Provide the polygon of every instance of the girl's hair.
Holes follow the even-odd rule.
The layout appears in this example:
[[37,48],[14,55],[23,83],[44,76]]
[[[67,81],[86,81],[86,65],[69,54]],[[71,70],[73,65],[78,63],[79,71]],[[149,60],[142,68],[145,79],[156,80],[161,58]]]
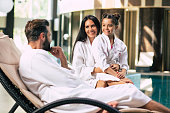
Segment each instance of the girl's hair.
[[101,26],[100,28],[100,22],[99,21],[95,16],[91,15],[86,15],[88,16],[84,16],[86,17],[82,20],[78,35],[77,36],[77,37],[74,44],[72,53],[72,57],[73,59],[74,48],[75,46],[78,41],[85,42],[87,39],[87,35],[85,31],[85,23],[88,19],[93,21],[97,28],[97,36],[99,34]]
[[102,20],[105,18],[112,19],[112,23],[117,26],[118,25],[119,25],[120,14],[118,13],[111,14],[105,13],[102,15]]

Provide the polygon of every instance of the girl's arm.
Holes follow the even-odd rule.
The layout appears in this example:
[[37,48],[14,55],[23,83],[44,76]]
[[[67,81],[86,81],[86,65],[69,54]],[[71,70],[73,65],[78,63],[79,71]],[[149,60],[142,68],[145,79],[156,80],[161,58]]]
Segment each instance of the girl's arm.
[[93,42],[92,45],[92,52],[95,62],[95,67],[100,67],[100,69],[104,72],[108,74],[110,74],[117,77],[117,72],[112,69],[110,65],[110,64],[107,63],[107,58],[108,54],[107,51],[107,47],[103,40],[101,38],[103,37],[98,36],[100,37],[96,37]]
[[120,68],[121,72],[120,70],[120,76],[121,74],[124,79],[126,74],[127,74],[127,70],[129,69],[127,58],[128,60],[127,48],[125,44],[125,47],[120,57],[120,65],[121,63]]

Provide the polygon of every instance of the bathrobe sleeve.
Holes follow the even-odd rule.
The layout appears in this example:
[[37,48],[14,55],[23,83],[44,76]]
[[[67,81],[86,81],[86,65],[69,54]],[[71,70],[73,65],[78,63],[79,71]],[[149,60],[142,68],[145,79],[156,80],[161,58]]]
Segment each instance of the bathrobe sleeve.
[[122,50],[122,54],[120,56],[120,67],[121,69],[125,69],[128,70],[129,68],[127,60],[128,60],[127,48],[125,44],[122,45],[124,46]]
[[[33,79],[38,78],[37,81],[41,83],[43,83],[49,85],[54,85],[58,87],[62,87],[65,86],[70,85],[70,87],[76,87],[80,82],[81,81],[77,81],[76,77],[70,72],[72,71],[65,68],[60,67],[62,66],[57,65],[57,61],[56,63],[52,62],[51,61],[48,56],[43,54],[44,53],[36,53],[38,54],[34,55],[30,61],[30,72],[29,76],[27,73],[27,77],[30,79]],[[74,84],[70,84],[72,81],[73,80],[75,81]]]
[[[73,60],[73,61],[72,65],[74,69],[77,76],[81,79],[85,81],[87,81],[94,78],[91,74],[92,71],[93,73],[94,67],[94,66],[87,65],[86,62],[87,62],[86,59],[90,60],[89,61],[93,60],[91,59],[85,58],[85,57],[87,53],[86,49],[88,49],[84,46],[83,46],[85,42],[77,42],[74,49]],[[90,54],[89,52],[88,54]]]
[[103,40],[102,39],[101,35],[99,35],[99,36],[95,38],[92,44],[92,50],[93,52],[92,53],[94,57],[95,61],[95,67],[100,67],[103,71],[104,73],[105,69],[106,69],[110,66],[107,62],[107,58],[108,54],[107,49],[107,45],[105,41]]

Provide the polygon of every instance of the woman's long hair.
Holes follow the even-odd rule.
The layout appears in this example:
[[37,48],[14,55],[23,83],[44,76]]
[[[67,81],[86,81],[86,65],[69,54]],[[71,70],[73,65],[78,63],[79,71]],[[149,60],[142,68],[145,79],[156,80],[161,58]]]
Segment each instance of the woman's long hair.
[[78,41],[80,41],[85,42],[87,39],[87,35],[85,31],[85,22],[89,19],[93,21],[97,28],[97,36],[99,34],[101,26],[100,28],[100,22],[99,21],[95,16],[91,15],[88,15],[82,20],[81,25],[79,31],[79,32],[75,41],[73,48],[72,54],[72,58],[73,60],[74,48],[75,46]]

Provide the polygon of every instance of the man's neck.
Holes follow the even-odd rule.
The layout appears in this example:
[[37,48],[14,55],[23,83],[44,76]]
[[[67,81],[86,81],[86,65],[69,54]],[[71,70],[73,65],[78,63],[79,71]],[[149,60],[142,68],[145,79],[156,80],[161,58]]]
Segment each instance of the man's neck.
[[33,48],[31,49],[42,49],[41,45],[39,41],[35,41],[34,43],[33,41],[28,44],[29,45]]

